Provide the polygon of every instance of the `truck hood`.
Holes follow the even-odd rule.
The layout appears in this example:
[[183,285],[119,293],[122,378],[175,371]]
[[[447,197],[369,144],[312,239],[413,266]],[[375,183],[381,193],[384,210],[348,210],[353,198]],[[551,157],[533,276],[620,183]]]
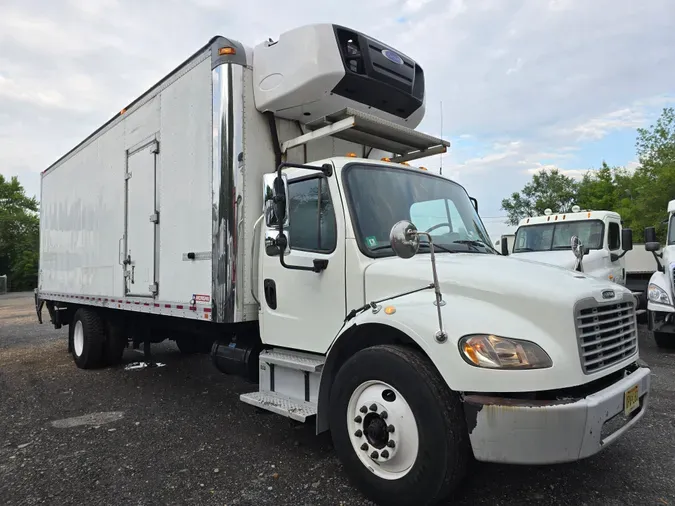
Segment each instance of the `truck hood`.
[[[524,258],[524,254],[507,256],[467,253],[436,253],[439,282],[444,296],[456,296],[475,299],[502,307],[512,307],[525,303],[531,312],[533,305],[563,306],[571,310],[575,302],[583,298],[593,297],[601,302],[603,290],[613,289],[617,295],[626,290],[619,285],[564,268]],[[419,254],[410,259],[389,258],[376,261],[366,268],[365,275],[366,299],[371,301],[421,287],[433,281],[430,254]],[[570,251],[552,253],[561,253],[574,258]]]

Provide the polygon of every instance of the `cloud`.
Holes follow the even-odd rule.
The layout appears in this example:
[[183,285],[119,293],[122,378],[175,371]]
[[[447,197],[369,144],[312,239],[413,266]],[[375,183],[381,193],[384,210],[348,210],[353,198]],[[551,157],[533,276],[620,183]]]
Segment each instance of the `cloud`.
[[40,191],[38,173],[181,62],[215,34],[222,34],[252,45],[299,25],[316,22],[332,22],[349,26],[382,40],[417,60],[425,70],[427,116],[419,128],[433,134],[440,135],[440,101],[443,105],[443,135],[454,144],[448,154],[421,162],[437,172],[442,159],[444,173],[456,178],[483,201],[482,211],[497,216],[501,197],[521,188],[535,170],[555,165],[573,174],[599,161],[580,158],[580,147],[602,141],[615,132],[650,124],[661,107],[672,104],[675,91],[675,21],[670,0],[643,2],[624,0],[583,2],[575,0],[380,0],[322,3],[298,0],[291,7],[268,0],[238,3],[226,0],[62,0],[4,0],[0,20],[0,149],[3,175],[19,174],[34,194]]

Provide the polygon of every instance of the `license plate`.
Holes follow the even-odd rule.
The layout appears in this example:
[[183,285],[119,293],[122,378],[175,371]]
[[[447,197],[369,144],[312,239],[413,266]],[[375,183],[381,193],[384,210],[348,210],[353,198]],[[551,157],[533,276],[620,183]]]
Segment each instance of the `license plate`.
[[639,389],[637,384],[624,392],[624,412],[626,416],[630,415],[634,411],[639,408],[640,403],[639,398]]

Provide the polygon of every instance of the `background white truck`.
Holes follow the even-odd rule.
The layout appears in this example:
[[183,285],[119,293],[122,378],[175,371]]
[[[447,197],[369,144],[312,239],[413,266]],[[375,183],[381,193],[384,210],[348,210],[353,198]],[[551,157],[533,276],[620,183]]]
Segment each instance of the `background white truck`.
[[518,258],[533,260],[574,270],[577,258],[572,254],[570,243],[571,237],[576,235],[585,247],[581,268],[584,273],[597,278],[609,280],[625,286],[633,292],[638,301],[638,314],[645,315],[647,306],[647,284],[656,267],[653,257],[642,248],[634,248],[632,231],[622,227],[622,220],[618,213],[602,210],[582,210],[576,205],[570,213],[554,213],[548,208],[543,216],[522,218],[514,235],[501,237],[500,250],[503,255],[516,254]]
[[650,278],[648,289],[648,325],[658,346],[671,349],[675,348],[675,200],[671,200],[667,206],[668,218],[667,240],[661,252],[661,244],[657,241],[654,227],[645,228],[645,250],[652,253],[657,265],[657,269]]
[[216,367],[258,383],[258,390],[241,396],[242,401],[300,421],[315,420],[317,433],[329,429],[346,473],[367,496],[384,505],[441,503],[462,482],[471,455],[482,461],[533,464],[573,461],[594,454],[619,437],[645,414],[651,371],[639,359],[634,300],[629,291],[609,281],[496,254],[477,211],[477,204],[460,185],[406,162],[445,151],[450,143],[413,130],[424,116],[424,72],[417,62],[379,41],[342,26],[320,24],[297,28],[252,49],[218,36],[45,171],[42,178],[40,273],[36,299],[38,318],[45,304],[54,326],[69,325],[69,345],[76,363],[81,369],[117,363],[129,338],[134,346],[174,338],[185,352],[210,348]]

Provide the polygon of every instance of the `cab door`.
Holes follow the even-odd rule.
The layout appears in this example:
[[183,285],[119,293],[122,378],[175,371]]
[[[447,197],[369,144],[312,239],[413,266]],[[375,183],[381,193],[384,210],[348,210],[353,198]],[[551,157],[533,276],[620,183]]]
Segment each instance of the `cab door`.
[[620,256],[622,252],[621,235],[621,227],[618,221],[609,221],[607,224],[607,245],[610,255],[609,275],[612,276],[611,280],[621,284],[625,284],[625,262],[623,258],[612,261],[612,257]]
[[345,288],[345,222],[339,190],[334,175],[327,177],[321,172],[302,169],[290,169],[285,172],[287,176],[286,195],[287,207],[283,233],[287,241],[284,251],[284,266],[280,260],[278,243],[279,229],[272,202],[274,175],[266,175],[263,193],[265,224],[262,230],[258,285],[261,337],[266,344],[321,353],[326,351],[342,326],[346,313]]

